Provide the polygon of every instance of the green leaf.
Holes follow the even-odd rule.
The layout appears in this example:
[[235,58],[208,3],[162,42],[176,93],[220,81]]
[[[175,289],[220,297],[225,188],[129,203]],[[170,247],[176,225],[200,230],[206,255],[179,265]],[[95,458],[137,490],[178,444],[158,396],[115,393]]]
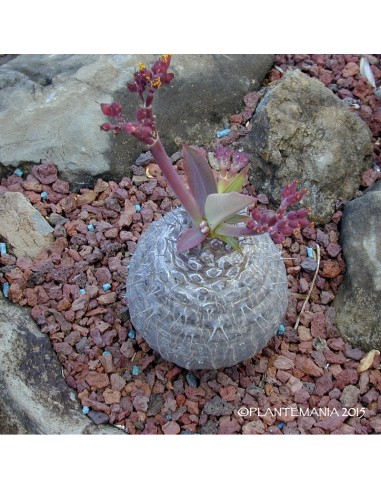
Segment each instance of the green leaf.
[[253,197],[235,192],[230,193],[226,193],[220,194],[216,193],[208,195],[205,204],[205,215],[209,226],[212,231],[220,224],[231,218],[229,217],[244,209],[254,201]]
[[205,203],[208,195],[210,194],[217,193],[217,185],[211,168],[207,160],[200,151],[189,146],[183,145],[183,150],[184,170],[186,175],[189,188],[196,201],[199,209],[203,215],[205,211]]
[[235,191],[236,192],[241,192],[245,182],[245,176],[243,175],[238,174],[230,181],[225,190],[224,193],[227,193]]
[[249,215],[241,214],[232,214],[226,221],[227,224],[238,224],[244,222],[251,217]]
[[245,236],[249,235],[253,235],[252,231],[251,231],[244,225],[238,225],[230,224],[226,222],[225,222],[217,226],[217,227],[214,232],[216,235],[223,235],[235,237]]
[[242,169],[239,173],[230,177],[219,177],[218,179],[217,188],[219,193],[228,193],[234,191],[241,192],[244,185],[246,177],[248,173],[248,166]]
[[217,238],[223,241],[231,246],[238,252],[243,255],[242,250],[238,242],[234,237],[222,235],[217,235]]

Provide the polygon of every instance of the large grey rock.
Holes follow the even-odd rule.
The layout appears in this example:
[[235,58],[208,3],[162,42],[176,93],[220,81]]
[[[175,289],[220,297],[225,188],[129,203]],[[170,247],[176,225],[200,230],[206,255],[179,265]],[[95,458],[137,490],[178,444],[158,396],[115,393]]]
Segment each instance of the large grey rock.
[[121,432],[110,426],[97,426],[91,423],[88,417],[82,414],[80,405],[73,390],[68,387],[62,375],[62,368],[53,350],[47,335],[42,334],[29,315],[28,310],[12,304],[0,298],[0,434],[116,434]]
[[53,242],[53,229],[49,224],[42,216],[38,210],[34,208],[28,200],[22,193],[16,192],[5,192],[0,197],[0,234],[7,242],[11,253],[18,257],[24,257],[35,258],[40,253],[42,249],[46,248]]
[[336,320],[338,328],[344,337],[354,346],[367,350],[376,349],[381,351],[381,227],[380,223],[381,209],[381,191],[372,191],[352,201],[345,206],[342,222],[341,237],[343,252],[346,262],[346,271],[344,281],[340,287],[334,303],[337,315]]
[[[130,165],[146,147],[128,135],[115,139],[112,134],[100,133],[99,127],[106,119],[101,112],[98,103],[119,100],[124,104],[126,117],[134,121],[139,99],[125,88],[141,60],[149,66],[157,57],[152,55],[21,55],[0,67],[0,162],[5,166],[16,166],[23,162],[53,161],[58,167],[63,177],[71,181],[73,185],[92,182],[92,177],[101,175],[118,179],[127,174]],[[242,107],[242,95],[258,88],[273,62],[273,55],[173,55],[172,68],[176,76],[170,87],[166,86],[160,92],[154,103],[161,137],[169,153],[176,152],[183,141],[189,144],[204,144],[213,139],[216,130],[221,129],[228,116]]]
[[303,205],[311,208],[311,219],[319,223],[327,223],[335,209],[336,199],[350,200],[361,183],[362,172],[370,166],[372,151],[371,133],[366,124],[346,107],[343,102],[319,81],[311,78],[298,70],[288,70],[280,81],[270,85],[258,106],[253,118],[253,128],[245,143],[246,149],[254,153],[254,162],[252,167],[251,178],[257,189],[269,195],[273,204],[279,203],[280,191],[283,186],[295,178],[310,191],[303,201]]

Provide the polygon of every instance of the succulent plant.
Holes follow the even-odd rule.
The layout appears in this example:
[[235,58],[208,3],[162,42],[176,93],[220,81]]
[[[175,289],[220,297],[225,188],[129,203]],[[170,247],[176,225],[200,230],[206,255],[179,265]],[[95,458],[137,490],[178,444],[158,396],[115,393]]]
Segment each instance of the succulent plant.
[[174,75],[168,72],[171,56],[163,54],[150,70],[142,63],[128,88],[138,94],[143,104],[136,112],[136,122],[127,122],[122,115],[122,106],[117,102],[101,105],[102,112],[115,121],[102,124],[101,129],[117,134],[123,131],[134,136],[149,146],[150,151],[183,206],[169,213],[162,219],[152,224],[142,236],[130,265],[127,283],[127,298],[132,322],[151,347],[166,359],[189,369],[203,368],[208,369],[233,365],[252,356],[263,348],[277,330],[287,308],[287,280],[284,264],[273,242],[280,243],[298,227],[310,225],[305,209],[286,211],[302,199],[307,190],[298,191],[296,180],[282,190],[280,207],[274,212],[257,206],[255,197],[242,193],[249,167],[248,154],[222,147],[215,149],[214,158],[220,164],[217,180],[204,154],[195,147],[183,145],[183,161],[188,187],[180,179],[159,138],[152,103],[157,89],[173,80]]
[[184,252],[178,252],[176,245],[178,236],[189,227],[189,217],[183,208],[177,208],[158,221],[154,222],[142,236],[130,265],[127,284],[127,296],[131,321],[150,346],[164,358],[188,369],[213,369],[235,365],[261,351],[275,334],[287,308],[288,298],[287,276],[281,255],[268,234],[241,238],[240,243],[242,254],[217,239],[209,239],[200,246]]

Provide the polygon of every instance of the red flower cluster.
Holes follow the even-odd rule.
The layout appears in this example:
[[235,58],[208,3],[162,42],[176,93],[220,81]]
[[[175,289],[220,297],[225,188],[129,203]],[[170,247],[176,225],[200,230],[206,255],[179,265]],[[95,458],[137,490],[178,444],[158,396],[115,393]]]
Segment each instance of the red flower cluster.
[[275,243],[282,243],[286,236],[290,236],[296,228],[310,226],[311,224],[306,217],[310,211],[305,209],[293,210],[286,213],[287,208],[299,202],[307,192],[307,190],[297,191],[297,182],[295,179],[292,183],[287,185],[281,192],[281,203],[276,212],[256,208],[251,211],[251,218],[247,220],[246,227],[251,231],[257,234],[268,232]]
[[101,104],[102,113],[114,119],[115,123],[105,123],[101,125],[101,130],[108,131],[113,131],[115,135],[123,131],[132,135],[147,145],[151,145],[158,139],[155,120],[152,109],[152,104],[156,90],[157,90],[164,84],[170,83],[174,77],[174,73],[168,73],[168,69],[171,61],[171,55],[162,55],[154,64],[151,70],[147,69],[145,65],[141,63],[138,70],[134,75],[134,82],[128,84],[128,89],[132,92],[137,92],[143,102],[143,106],[138,109],[136,113],[136,121],[132,122],[127,122],[122,116],[122,107],[120,103],[116,102],[109,104]]
[[158,89],[164,84],[170,83],[174,77],[174,73],[168,73],[168,69],[171,61],[171,55],[162,55],[154,64],[151,70],[147,69],[145,65],[141,63],[139,66],[139,70],[134,74],[134,82],[128,84],[128,89],[132,92],[137,92],[142,100],[145,107],[151,106],[155,92]]

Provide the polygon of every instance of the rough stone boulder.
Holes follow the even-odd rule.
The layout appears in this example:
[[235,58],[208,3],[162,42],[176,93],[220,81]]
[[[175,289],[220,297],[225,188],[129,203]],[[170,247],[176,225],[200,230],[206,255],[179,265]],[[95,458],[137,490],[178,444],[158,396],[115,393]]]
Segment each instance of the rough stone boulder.
[[[141,60],[149,66],[157,59],[155,55],[21,55],[0,66],[0,128],[0,163],[4,166],[16,166],[24,162],[53,161],[58,167],[63,177],[79,187],[83,184],[93,182],[92,177],[101,175],[117,180],[128,174],[128,168],[146,147],[130,136],[124,135],[117,139],[110,133],[101,133],[99,127],[107,118],[101,113],[99,103],[117,100],[123,103],[127,119],[134,120],[140,98],[126,90],[127,85]],[[258,88],[273,63],[273,55],[174,55],[171,66],[176,78],[169,86],[163,87],[154,103],[161,137],[169,153],[177,151],[182,142],[198,146],[214,139],[216,130],[222,130],[227,117],[243,107],[242,97],[247,93]]]
[[73,390],[68,387],[62,375],[62,368],[53,350],[47,335],[42,334],[30,317],[27,309],[12,304],[0,298],[0,434],[111,434],[122,433],[115,428],[105,425],[97,426],[91,422],[89,418],[82,414],[80,405]]
[[35,258],[39,254],[41,250],[49,246],[53,240],[53,229],[37,210],[31,204],[23,194],[18,192],[6,192],[0,195],[0,235],[8,244],[11,253],[17,257],[24,257]]
[[371,191],[352,201],[345,206],[342,222],[341,237],[344,257],[346,261],[346,271],[344,281],[340,287],[334,303],[336,310],[336,324],[342,334],[353,346],[368,350],[374,349],[381,350],[381,227],[380,223],[381,209],[381,181]]
[[295,178],[305,187],[309,189],[309,194],[303,199],[303,205],[311,208],[311,218],[318,223],[327,223],[335,209],[336,199],[350,200],[360,184],[363,171],[370,167],[372,151],[371,133],[367,125],[327,88],[319,81],[311,78],[298,70],[288,70],[280,81],[270,85],[257,108],[252,121],[253,127],[244,145],[254,156],[251,178],[258,191],[268,194],[273,205],[279,204],[281,188]]

